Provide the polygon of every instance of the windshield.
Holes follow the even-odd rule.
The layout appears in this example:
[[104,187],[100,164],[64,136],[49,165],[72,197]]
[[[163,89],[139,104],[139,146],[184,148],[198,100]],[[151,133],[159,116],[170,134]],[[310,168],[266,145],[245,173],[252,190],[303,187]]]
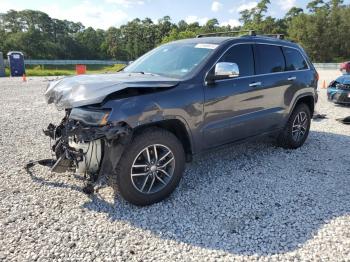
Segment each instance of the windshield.
[[161,46],[151,51],[138,59],[133,63],[123,70],[124,72],[135,73],[149,73],[178,78],[182,78],[195,69],[217,46],[213,44],[199,44],[191,43],[187,44],[181,43],[176,43],[174,44],[169,44]]

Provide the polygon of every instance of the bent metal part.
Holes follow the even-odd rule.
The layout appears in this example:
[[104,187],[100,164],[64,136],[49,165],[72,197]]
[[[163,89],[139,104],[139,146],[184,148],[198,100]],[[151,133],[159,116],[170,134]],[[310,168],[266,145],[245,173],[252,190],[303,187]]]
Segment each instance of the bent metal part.
[[[55,153],[57,160],[50,170],[62,173],[68,170],[74,170],[88,178],[88,188],[84,188],[89,194],[92,190],[90,182],[94,182],[104,174],[111,184],[115,184],[114,177],[116,168],[125,146],[132,136],[132,130],[137,126],[164,119],[162,109],[152,100],[138,99],[137,103],[138,109],[137,115],[131,115],[127,120],[121,113],[130,111],[128,107],[118,111],[122,116],[115,120],[108,121],[111,111],[108,107],[102,110],[104,116],[91,122],[91,115],[97,114],[94,105],[100,105],[112,98],[118,100],[119,104],[110,107],[126,107],[122,102],[126,98],[139,97],[143,95],[165,91],[175,87],[180,82],[171,78],[152,74],[138,73],[125,73],[121,72],[116,74],[84,75],[69,77],[50,82],[44,95],[48,104],[54,104],[60,110],[65,110],[66,114],[59,125],[50,124],[44,132],[48,136],[55,141],[51,149]],[[88,111],[90,115],[84,115]]]
[[[83,121],[75,120],[80,118],[73,114],[78,111],[78,107],[99,103],[112,93],[117,96],[124,97],[147,93],[153,93],[168,89],[177,85],[177,81],[172,81],[163,77],[150,77],[146,75],[137,76],[145,80],[141,82],[137,83],[129,81],[134,78],[129,74],[118,73],[98,76],[88,75],[73,77],[67,77],[57,81],[52,81],[48,86],[44,96],[49,104],[54,103],[58,109],[64,109],[66,114],[59,125],[50,124],[44,131],[44,134],[52,139],[54,143],[51,149],[55,154],[57,160],[37,161],[28,163],[26,169],[30,168],[35,164],[40,164],[51,167],[51,172],[63,173],[69,170],[75,171],[87,178],[87,184],[83,191],[90,194],[93,190],[93,184],[103,175],[107,177],[110,184],[116,184],[112,178],[125,146],[132,136],[132,128],[124,122],[114,121],[97,125],[91,125]],[[155,109],[154,105],[144,105],[153,109],[153,116],[159,119],[159,110]],[[147,118],[142,118],[137,120],[137,125],[151,121]]]
[[[58,126],[50,124],[44,133],[56,142],[52,145],[52,151],[55,152],[57,160],[52,166],[51,171],[53,172],[62,173],[72,169],[78,173],[83,174],[87,179],[87,184],[83,191],[89,193],[93,193],[93,185],[103,174],[112,179],[112,175],[120,158],[125,146],[130,138],[132,133],[131,129],[126,124],[115,124],[111,123],[105,126],[90,127],[86,127],[80,122],[68,119],[68,112],[67,115]],[[115,183],[109,178],[108,182]]]

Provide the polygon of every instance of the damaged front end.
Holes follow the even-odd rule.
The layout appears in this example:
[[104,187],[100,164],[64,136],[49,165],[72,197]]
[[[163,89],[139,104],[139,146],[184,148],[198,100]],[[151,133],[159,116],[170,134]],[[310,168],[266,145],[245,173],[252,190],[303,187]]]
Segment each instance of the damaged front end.
[[56,157],[56,161],[52,167],[52,172],[62,173],[68,171],[74,171],[79,174],[82,174],[93,182],[102,174],[113,174],[114,170],[123,150],[123,146],[130,136],[132,130],[124,123],[109,123],[108,119],[110,112],[109,110],[104,110],[89,107],[85,108],[79,108],[67,109],[65,116],[59,125],[50,124],[44,132],[44,134],[50,137],[54,142],[51,148]]
[[[158,75],[142,73],[128,73],[122,72],[117,74],[83,75],[64,78],[50,82],[45,92],[45,98],[48,104],[54,104],[58,110],[65,110],[65,116],[58,125],[50,124],[44,132],[48,136],[54,141],[52,148],[56,158],[52,167],[52,172],[59,172],[74,171],[94,180],[104,175],[115,178],[115,171],[125,147],[132,135],[132,129],[126,121],[143,111],[146,105],[142,104],[136,111],[130,109],[137,107],[136,96],[168,90],[178,85],[179,81],[174,79]],[[43,161],[49,164],[53,161]],[[34,164],[29,162],[30,166]]]

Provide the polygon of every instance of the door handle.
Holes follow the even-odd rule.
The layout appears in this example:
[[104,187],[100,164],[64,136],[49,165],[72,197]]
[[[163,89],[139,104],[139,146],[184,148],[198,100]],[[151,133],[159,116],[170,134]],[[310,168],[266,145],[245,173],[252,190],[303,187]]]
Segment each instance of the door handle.
[[296,77],[294,75],[293,77],[289,77],[287,80],[289,81],[296,80]]
[[262,85],[262,82],[256,82],[249,84],[249,87],[257,87]]

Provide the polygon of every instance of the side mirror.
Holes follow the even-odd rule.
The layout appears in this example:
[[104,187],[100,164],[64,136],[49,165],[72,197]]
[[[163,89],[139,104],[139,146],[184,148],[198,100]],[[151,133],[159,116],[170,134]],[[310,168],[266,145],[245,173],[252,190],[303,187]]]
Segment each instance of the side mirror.
[[237,64],[235,63],[224,62],[220,62],[216,64],[215,69],[215,79],[224,79],[238,77],[239,75],[239,68]]

